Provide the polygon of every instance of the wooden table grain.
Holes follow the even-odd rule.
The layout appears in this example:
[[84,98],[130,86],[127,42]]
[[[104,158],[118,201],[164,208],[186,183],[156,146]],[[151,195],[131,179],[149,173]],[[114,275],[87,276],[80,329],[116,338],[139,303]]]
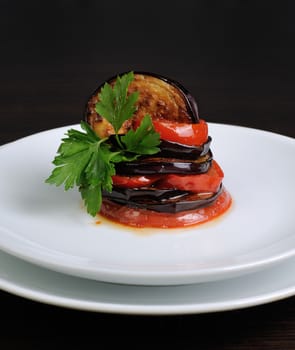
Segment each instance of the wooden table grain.
[[[179,81],[188,88],[197,99],[201,116],[210,122],[226,123],[267,130],[295,138],[295,93],[294,44],[295,27],[292,17],[292,2],[262,6],[260,2],[221,1],[214,5],[209,2],[188,1],[184,4],[170,5],[168,10],[166,5],[143,3],[139,9],[136,3],[109,3],[90,1],[70,1],[52,1],[48,5],[35,1],[3,1],[0,5],[0,36],[1,40],[0,71],[0,145],[40,131],[76,123],[82,119],[85,102],[96,86],[114,74],[130,70],[141,70],[159,73]],[[145,344],[153,344],[157,336],[167,337],[162,344],[179,344],[180,348],[217,349],[295,349],[295,297],[269,304],[241,310],[195,315],[161,316],[139,316],[108,314],[73,310],[32,301],[1,291],[0,296],[1,316],[0,349],[50,348],[56,343],[82,346],[92,339],[101,341],[109,330],[113,334],[140,335]],[[279,161],[274,158],[274,167]]]

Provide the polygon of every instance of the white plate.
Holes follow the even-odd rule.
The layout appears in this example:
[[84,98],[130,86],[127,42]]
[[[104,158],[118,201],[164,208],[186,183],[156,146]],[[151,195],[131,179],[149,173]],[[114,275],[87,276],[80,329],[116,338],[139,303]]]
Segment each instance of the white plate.
[[225,171],[225,185],[233,196],[233,206],[227,214],[211,223],[192,228],[168,230],[138,229],[131,229],[102,220],[101,224],[97,224],[85,211],[82,207],[79,193],[75,190],[65,193],[62,189],[44,183],[52,168],[51,162],[62,137],[69,127],[60,128],[37,134],[6,145],[0,148],[0,249],[29,261],[54,270],[70,274],[109,282],[158,285],[183,284],[210,281],[232,277],[258,270],[293,256],[295,252],[295,220],[294,209],[295,187],[294,139],[271,133],[252,129],[225,125],[209,124],[210,134],[213,138],[212,148],[215,158]]
[[25,262],[0,251],[0,289],[29,299],[54,305],[83,310],[127,314],[158,315],[204,313],[239,309],[272,302],[295,295],[295,258],[290,259],[283,263],[250,275],[223,281],[177,286],[136,286],[112,284],[74,277],[51,271]]

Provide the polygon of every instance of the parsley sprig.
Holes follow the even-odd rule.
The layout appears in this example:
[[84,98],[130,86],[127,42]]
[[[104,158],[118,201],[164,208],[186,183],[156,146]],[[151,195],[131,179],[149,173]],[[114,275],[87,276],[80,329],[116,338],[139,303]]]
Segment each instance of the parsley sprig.
[[130,129],[125,135],[119,135],[118,133],[124,122],[132,117],[136,109],[136,104],[139,94],[138,92],[134,92],[128,95],[128,88],[134,77],[133,71],[125,74],[121,77],[117,77],[116,82],[113,87],[106,82],[99,94],[99,101],[96,105],[96,109],[97,113],[109,121],[114,128],[117,141],[116,145],[110,141],[110,138],[100,138],[86,122],[81,121],[81,127],[82,131],[71,129],[67,131],[66,136],[57,150],[57,154],[53,161],[55,167],[50,175],[45,181],[46,183],[53,184],[57,186],[64,184],[65,191],[77,186],[78,187],[87,210],[90,215],[95,216],[100,209],[102,201],[102,190],[112,192],[112,176],[116,174],[115,167],[115,163],[132,161],[143,155],[151,155],[157,153],[159,150],[158,146],[160,142],[159,134],[154,129],[151,118],[148,114],[143,118],[139,127],[135,130]]

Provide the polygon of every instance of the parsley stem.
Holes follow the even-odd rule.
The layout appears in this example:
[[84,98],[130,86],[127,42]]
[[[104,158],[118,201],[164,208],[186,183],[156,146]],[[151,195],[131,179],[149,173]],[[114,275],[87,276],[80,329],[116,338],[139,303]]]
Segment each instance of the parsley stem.
[[118,133],[116,133],[115,138],[116,136],[116,140],[120,148],[124,150],[125,148],[121,141]]
[[102,143],[108,140],[108,137],[106,137],[101,139],[97,142],[98,147],[101,143]]

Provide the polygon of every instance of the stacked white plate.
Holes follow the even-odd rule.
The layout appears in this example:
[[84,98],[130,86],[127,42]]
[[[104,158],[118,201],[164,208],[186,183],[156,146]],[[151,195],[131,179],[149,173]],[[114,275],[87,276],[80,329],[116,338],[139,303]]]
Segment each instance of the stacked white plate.
[[67,192],[44,183],[53,168],[51,164],[64,133],[71,127],[78,128],[78,124],[39,133],[0,147],[0,289],[35,300],[73,308],[109,312],[151,314],[195,313],[227,310],[256,305],[295,295],[295,204],[295,139],[261,130],[218,124],[209,124],[209,134],[213,137],[212,150],[215,158],[224,170],[225,175],[224,184],[233,197],[233,205],[227,213],[216,220],[196,227],[176,229],[137,229],[111,223],[102,218],[92,219],[83,209],[79,193],[75,190]]

